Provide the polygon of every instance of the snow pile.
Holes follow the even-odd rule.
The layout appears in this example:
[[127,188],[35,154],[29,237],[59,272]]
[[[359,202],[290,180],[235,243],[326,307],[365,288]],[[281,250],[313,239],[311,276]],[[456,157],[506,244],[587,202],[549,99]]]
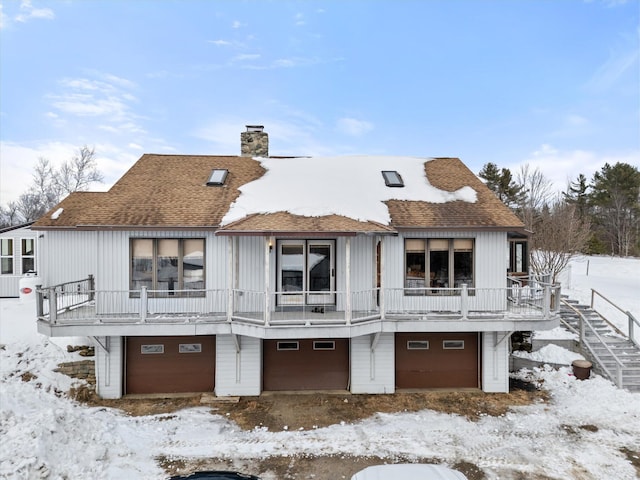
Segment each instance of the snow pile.
[[[1,299],[0,304],[0,343],[6,344],[0,353],[0,478],[12,479],[37,478],[89,478],[102,479],[125,478],[162,479],[167,478],[155,459],[160,456],[191,459],[221,457],[259,461],[269,456],[294,455],[348,455],[411,459],[431,459],[447,465],[466,462],[477,465],[487,478],[514,479],[523,478],[632,480],[637,478],[636,470],[622,451],[640,452],[640,396],[620,389],[596,374],[586,381],[576,380],[569,367],[520,370],[518,378],[533,382],[549,392],[550,401],[514,408],[498,418],[484,415],[476,422],[461,416],[426,410],[410,413],[379,414],[355,424],[338,424],[308,431],[269,431],[263,428],[243,432],[236,424],[204,407],[183,410],[173,414],[138,417],[129,417],[113,409],[85,407],[62,395],[75,381],[52,371],[58,363],[80,357],[68,353],[57,344],[77,343],[76,339],[63,339],[54,343],[35,333],[34,305],[21,303],[16,299]],[[558,360],[559,352],[548,349],[544,359]],[[609,275],[613,278],[625,269],[610,268]],[[622,289],[619,295],[638,295]],[[628,260],[637,268],[640,261]]]
[[584,356],[553,344],[549,344],[534,352],[514,351],[512,355],[515,356],[528,359],[533,361],[566,365],[571,365],[574,360],[583,360]]
[[570,331],[563,327],[557,327],[551,330],[537,331],[533,332],[533,338],[537,340],[578,340],[578,335]]
[[[262,177],[241,187],[241,194],[222,220],[223,226],[249,215],[259,213],[289,212],[296,215],[312,217],[336,214],[362,221],[372,221],[387,225],[390,219],[387,207],[383,202],[387,200],[410,200],[442,203],[460,200],[472,203],[476,202],[476,192],[470,187],[464,187],[453,193],[438,189],[429,184],[424,171],[425,159],[409,157],[373,156],[340,156],[336,157],[293,158],[256,158],[267,171]],[[401,188],[387,188],[381,173],[385,170],[396,170],[402,176],[405,186]],[[292,206],[291,198],[297,199]]]

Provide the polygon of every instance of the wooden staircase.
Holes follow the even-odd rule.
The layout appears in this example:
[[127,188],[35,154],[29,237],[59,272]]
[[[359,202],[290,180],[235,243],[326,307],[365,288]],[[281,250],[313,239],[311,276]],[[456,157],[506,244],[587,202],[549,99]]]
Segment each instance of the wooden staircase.
[[[563,299],[560,310],[562,322],[568,329],[579,335],[579,341],[580,353],[593,364],[593,371],[609,379],[621,388],[634,392],[640,392],[640,347],[592,308],[567,299]],[[635,319],[630,316],[630,321]]]

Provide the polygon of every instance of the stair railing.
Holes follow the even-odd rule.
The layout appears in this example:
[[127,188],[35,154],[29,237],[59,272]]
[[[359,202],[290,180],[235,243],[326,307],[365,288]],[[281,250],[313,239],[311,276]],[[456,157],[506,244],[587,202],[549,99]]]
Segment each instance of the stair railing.
[[[565,300],[561,301],[569,308],[578,315],[579,321],[579,340],[581,349],[586,349],[589,353],[594,361],[598,363],[599,366],[609,379],[613,381],[619,388],[623,388],[623,374],[624,364],[611,349],[597,332],[583,313]],[[591,331],[595,338],[606,350],[612,357],[616,364],[615,377],[612,373],[604,364],[603,360],[596,353],[586,339],[586,333],[587,329]]]
[[611,325],[616,331],[622,335],[627,336],[617,328],[608,321],[601,313],[597,311],[594,305],[596,296],[598,296],[607,302],[622,313],[627,316],[628,322],[628,337],[636,346],[640,347],[640,345],[635,338],[634,331],[635,324],[640,328],[640,322],[628,311],[624,310],[602,294],[596,290],[592,288],[591,291],[591,303],[590,307],[601,315],[605,321]]

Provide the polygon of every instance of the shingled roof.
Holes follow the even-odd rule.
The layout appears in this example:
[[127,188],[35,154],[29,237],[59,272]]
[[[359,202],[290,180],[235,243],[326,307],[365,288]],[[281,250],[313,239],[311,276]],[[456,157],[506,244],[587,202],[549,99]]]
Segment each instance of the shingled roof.
[[[293,234],[332,233],[336,234],[377,233],[391,233],[403,228],[422,229],[462,228],[468,229],[489,227],[507,230],[523,230],[523,223],[457,158],[425,159],[425,172],[429,183],[442,190],[453,192],[463,187],[470,187],[478,194],[476,203],[459,200],[442,203],[401,200],[389,200],[385,202],[390,215],[389,226],[378,222],[353,219],[339,214],[316,216],[294,215],[288,212],[248,212],[245,217],[221,227],[221,222],[231,205],[240,196],[240,187],[263,177],[266,171],[259,161],[248,157],[230,156],[166,155],[144,154],[108,192],[75,192],[32,225],[35,229],[213,229],[222,234]],[[229,173],[223,186],[207,186],[207,181],[213,169],[227,169]],[[362,193],[354,190],[355,196]]]

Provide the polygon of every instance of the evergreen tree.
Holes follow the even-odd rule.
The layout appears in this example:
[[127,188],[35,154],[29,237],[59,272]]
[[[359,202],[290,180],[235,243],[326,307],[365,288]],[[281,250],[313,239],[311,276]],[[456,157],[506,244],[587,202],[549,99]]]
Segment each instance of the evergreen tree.
[[589,198],[594,210],[594,219],[600,228],[599,232],[609,243],[611,253],[615,255],[630,255],[638,252],[638,232],[640,228],[640,172],[637,168],[625,163],[617,163],[612,166],[606,163],[602,169],[593,176]]
[[512,209],[516,208],[522,196],[522,191],[523,187],[518,185],[514,180],[510,170],[506,168],[499,169],[495,164],[490,162],[485,164],[479,173],[479,177],[485,180],[487,187],[493,191],[500,200]]

